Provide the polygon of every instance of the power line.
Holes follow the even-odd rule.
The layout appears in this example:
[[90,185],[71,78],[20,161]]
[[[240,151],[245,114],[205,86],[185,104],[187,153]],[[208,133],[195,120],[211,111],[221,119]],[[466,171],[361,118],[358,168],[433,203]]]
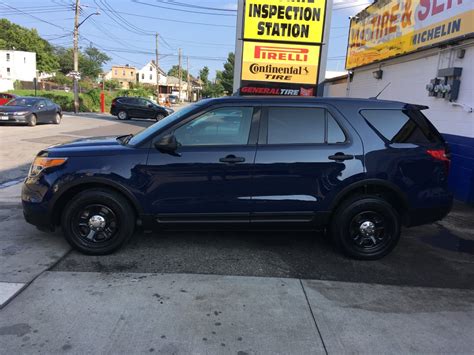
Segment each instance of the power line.
[[[168,9],[169,10],[181,12],[199,14],[205,15],[222,16],[231,16],[235,18],[236,14],[228,14],[216,13],[204,12],[189,10],[182,9],[170,7],[159,5],[151,4],[137,0],[131,0],[136,3],[153,7],[158,8]],[[171,5],[174,3],[165,3]]]
[[0,1],[0,4],[14,10],[16,10],[35,19],[39,21],[50,25],[61,29],[65,31],[67,30],[65,28],[53,23],[42,19],[38,17],[23,11],[19,9],[4,3],[3,1]]

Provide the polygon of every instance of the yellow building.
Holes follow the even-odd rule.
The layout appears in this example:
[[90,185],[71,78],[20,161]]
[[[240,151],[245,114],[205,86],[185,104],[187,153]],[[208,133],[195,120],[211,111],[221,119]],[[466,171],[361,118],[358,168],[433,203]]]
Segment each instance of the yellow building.
[[134,67],[132,67],[128,65],[113,65],[111,69],[105,76],[105,80],[115,80],[119,81],[122,88],[126,89],[130,88],[130,83],[136,84],[137,78],[137,69]]

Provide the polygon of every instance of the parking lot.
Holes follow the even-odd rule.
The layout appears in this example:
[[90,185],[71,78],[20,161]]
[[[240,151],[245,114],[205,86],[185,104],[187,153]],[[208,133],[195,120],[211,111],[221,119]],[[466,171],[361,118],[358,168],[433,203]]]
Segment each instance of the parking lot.
[[[472,347],[472,340],[465,337],[473,327],[474,301],[474,209],[457,202],[453,211],[443,222],[404,230],[400,244],[391,255],[381,260],[370,262],[357,261],[343,257],[335,250],[323,233],[267,231],[220,232],[168,231],[150,233],[138,231],[124,248],[112,255],[97,257],[86,256],[70,250],[58,231],[53,234],[42,233],[24,222],[19,199],[20,180],[24,177],[36,152],[49,145],[87,136],[102,136],[134,133],[153,123],[149,121],[119,121],[107,115],[65,116],[62,125],[40,125],[36,127],[0,126],[1,149],[0,154],[0,283],[11,287],[18,296],[5,303],[0,311],[0,340],[7,351],[21,345],[29,349],[67,350],[73,348],[78,352],[90,350],[84,336],[72,335],[84,318],[71,325],[67,320],[84,312],[98,312],[115,328],[104,331],[96,319],[91,327],[104,338],[93,339],[104,352],[115,352],[106,337],[126,333],[131,325],[119,325],[129,317],[140,320],[123,310],[125,293],[134,291],[138,295],[150,288],[150,296],[144,304],[156,300],[165,304],[175,299],[174,305],[166,310],[167,317],[176,317],[176,312],[184,309],[192,315],[201,305],[199,297],[217,302],[202,312],[216,318],[211,325],[227,323],[228,329],[219,328],[220,339],[210,325],[205,336],[195,330],[189,342],[179,339],[188,320],[199,328],[202,321],[177,318],[180,327],[166,330],[166,322],[160,318],[155,325],[159,332],[153,335],[142,333],[131,343],[136,345],[148,336],[156,342],[139,348],[144,351],[185,352],[189,349],[214,352],[225,347],[230,352],[259,353],[258,339],[250,335],[244,326],[251,323],[257,330],[264,325],[255,319],[243,321],[233,307],[247,298],[255,318],[268,307],[263,319],[275,330],[265,341],[276,339],[274,335],[298,326],[298,335],[285,349],[283,339],[266,348],[277,352],[294,351],[334,352],[351,349],[362,351],[367,348],[352,342],[354,337],[363,333],[356,329],[344,331],[336,342],[334,333],[350,314],[330,319],[331,307],[347,307],[358,312],[362,309],[363,323],[384,313],[400,315],[397,325],[409,314],[420,314],[419,322],[430,337],[437,334],[443,337],[456,333],[450,341],[457,341],[460,353]],[[283,298],[287,301],[293,297],[302,302],[298,293],[275,291],[279,284],[303,288],[315,322],[297,316],[303,309],[286,308],[288,314],[272,313]],[[409,328],[397,331],[405,339],[398,346],[391,342],[370,349],[384,352],[394,346],[407,351],[433,349],[441,342],[409,338]],[[389,317],[370,326],[375,335],[391,325]],[[441,322],[445,315],[453,328],[447,332],[447,323],[437,330],[429,325]],[[76,300],[83,298],[92,303],[71,308],[75,303],[67,297],[67,292]],[[139,312],[146,311],[137,300],[131,307]],[[287,326],[275,324],[278,319],[287,319]],[[110,294],[106,287],[116,287],[117,293]],[[103,304],[108,296],[115,300],[109,305]],[[52,328],[44,328],[43,320],[49,320]],[[77,276],[78,290],[69,275]],[[194,295],[193,301],[184,298],[187,292]],[[394,295],[403,301],[394,307]],[[409,348],[417,342],[426,348]],[[176,293],[170,294],[174,283],[178,284]],[[34,305],[25,310],[31,299],[35,298]],[[49,334],[44,338],[38,339],[40,332]],[[166,340],[173,336],[172,345]],[[1,337],[13,333],[15,337]],[[58,339],[53,339],[57,329]]]

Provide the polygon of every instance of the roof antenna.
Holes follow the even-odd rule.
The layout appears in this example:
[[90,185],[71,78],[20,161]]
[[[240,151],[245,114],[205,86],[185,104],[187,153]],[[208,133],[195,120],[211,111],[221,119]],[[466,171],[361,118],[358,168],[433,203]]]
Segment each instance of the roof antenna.
[[391,82],[389,82],[375,97],[371,97],[368,99],[372,99],[377,100],[382,93],[391,85]]

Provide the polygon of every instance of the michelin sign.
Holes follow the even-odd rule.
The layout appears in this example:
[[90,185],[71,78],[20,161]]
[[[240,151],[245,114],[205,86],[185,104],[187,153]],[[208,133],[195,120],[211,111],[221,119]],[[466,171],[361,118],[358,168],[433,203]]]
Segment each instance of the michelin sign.
[[241,59],[240,82],[240,93],[248,95],[304,95],[315,96],[320,74],[323,40],[324,42],[327,5],[327,0],[246,0],[239,1],[241,21],[241,34],[238,27],[237,39],[241,41],[241,56],[237,60]]

